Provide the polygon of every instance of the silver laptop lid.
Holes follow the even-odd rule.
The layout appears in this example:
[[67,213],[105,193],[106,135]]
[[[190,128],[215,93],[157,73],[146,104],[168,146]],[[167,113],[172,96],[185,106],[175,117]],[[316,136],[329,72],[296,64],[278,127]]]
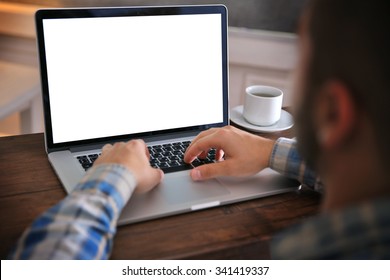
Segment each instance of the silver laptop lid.
[[228,121],[228,68],[227,45],[227,9],[221,5],[205,6],[93,8],[81,9],[63,9],[41,10],[36,13],[36,21],[42,83],[45,123],[45,137],[48,152],[84,145],[186,132],[197,133],[210,127],[227,125]]

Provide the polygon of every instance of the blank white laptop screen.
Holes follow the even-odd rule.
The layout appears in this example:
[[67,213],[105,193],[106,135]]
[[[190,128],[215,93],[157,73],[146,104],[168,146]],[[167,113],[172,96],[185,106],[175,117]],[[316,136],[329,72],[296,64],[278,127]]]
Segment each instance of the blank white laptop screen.
[[193,15],[169,15],[122,17],[44,19],[43,23],[51,113],[53,143],[57,143],[186,127],[223,122],[222,75],[221,14],[195,14]]

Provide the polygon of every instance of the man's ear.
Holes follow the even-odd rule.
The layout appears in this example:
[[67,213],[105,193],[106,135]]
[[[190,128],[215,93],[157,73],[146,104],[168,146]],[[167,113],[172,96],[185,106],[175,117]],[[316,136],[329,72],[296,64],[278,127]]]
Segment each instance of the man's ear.
[[342,82],[336,81],[330,81],[325,83],[318,94],[315,113],[315,122],[318,134],[317,137],[318,142],[324,151],[335,149],[345,144],[355,129],[357,122],[357,116],[358,116],[356,104],[351,92]]

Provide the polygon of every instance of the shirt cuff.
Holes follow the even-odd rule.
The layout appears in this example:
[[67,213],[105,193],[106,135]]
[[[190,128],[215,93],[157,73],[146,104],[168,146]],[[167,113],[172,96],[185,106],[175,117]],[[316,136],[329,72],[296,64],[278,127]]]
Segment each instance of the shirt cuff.
[[274,145],[271,155],[269,165],[270,168],[281,173],[285,173],[287,170],[287,164],[291,149],[295,147],[296,143],[296,139],[291,139],[280,137],[282,138],[277,139]]
[[137,185],[136,179],[132,172],[122,165],[116,164],[99,164],[101,165],[94,166],[89,170],[73,191],[86,190],[90,190],[99,191],[113,198],[119,209],[123,208],[129,200]]
[[315,190],[322,191],[322,185],[317,177],[315,172],[306,165],[304,160],[301,157],[297,149],[297,143],[295,139],[279,138],[276,142],[273,148],[270,159],[269,166],[274,170],[290,178],[293,178],[310,187],[314,187]]

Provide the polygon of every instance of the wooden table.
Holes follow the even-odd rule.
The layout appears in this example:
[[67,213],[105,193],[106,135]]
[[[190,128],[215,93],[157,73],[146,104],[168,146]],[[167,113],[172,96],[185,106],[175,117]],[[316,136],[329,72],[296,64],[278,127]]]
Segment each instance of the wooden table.
[[[277,232],[293,224],[317,213],[320,197],[317,193],[307,190],[293,192],[205,210],[119,227],[115,240],[112,256],[113,259],[265,259],[270,258],[268,248],[270,237]],[[42,134],[25,135],[0,138],[0,257],[4,260],[11,248],[26,227],[32,222],[35,217],[63,198],[66,194],[48,162],[44,147],[44,138]]]

